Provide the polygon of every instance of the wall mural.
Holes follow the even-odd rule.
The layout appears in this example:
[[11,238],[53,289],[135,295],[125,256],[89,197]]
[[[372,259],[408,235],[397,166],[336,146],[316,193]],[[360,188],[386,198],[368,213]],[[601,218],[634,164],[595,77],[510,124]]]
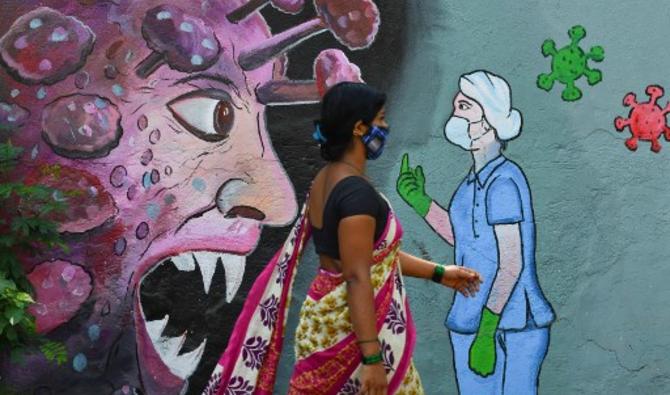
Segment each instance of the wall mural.
[[[295,220],[298,204],[293,185],[307,184],[290,177],[275,147],[285,136],[272,136],[267,114],[281,110],[295,117],[289,106],[317,103],[327,88],[342,80],[362,81],[364,76],[352,51],[372,52],[371,45],[380,40],[381,12],[373,0],[206,0],[185,2],[173,0],[19,0],[0,4],[0,138],[27,149],[15,175],[29,182],[80,192],[52,198],[67,201],[70,210],[55,217],[71,250],[25,259],[25,268],[38,300],[29,310],[37,319],[37,331],[65,344],[69,355],[68,364],[58,367],[38,353],[27,355],[23,364],[0,360],[1,383],[23,394],[200,394],[205,390],[253,281],[287,235],[281,228]],[[512,106],[512,92],[507,80],[487,70],[463,73],[447,107],[436,109],[450,114],[443,135],[451,143],[472,153],[474,171],[466,172],[450,203],[429,197],[423,166],[412,166],[406,153],[395,178],[398,195],[455,251],[455,263],[473,266],[485,276],[484,290],[469,301],[456,296],[445,323],[453,355],[453,373],[461,393],[536,393],[540,371],[549,348],[549,332],[556,316],[535,272],[535,214],[530,185],[522,168],[508,158],[485,156],[512,143],[522,130],[522,114]],[[591,66],[606,59],[601,45],[583,49],[587,28],[576,24],[567,30],[570,42],[558,49],[554,40],[536,41],[544,57],[551,58],[550,73],[533,72],[523,88],[550,91],[560,82],[563,111],[584,97],[586,86],[603,86],[603,73]],[[623,152],[636,151],[642,140],[654,154],[662,151],[661,136],[670,141],[662,83],[654,78],[645,89],[647,101],[638,100],[635,92],[620,92],[627,115],[619,108],[609,109],[601,128],[631,133],[625,141],[609,141]],[[316,37],[329,36],[333,44],[320,45],[308,60],[312,78],[292,78],[288,54],[306,41],[321,43]],[[268,9],[291,17],[292,26],[274,32],[265,16]],[[438,76],[447,85],[456,81],[456,75]],[[290,163],[303,167],[306,158],[298,155]],[[262,264],[249,263],[262,250]],[[430,182],[440,183],[439,174],[431,173]],[[394,21],[394,35],[401,35],[400,24]],[[369,62],[375,66],[388,63],[375,58]],[[258,242],[270,233],[272,242]],[[301,140],[311,143],[310,131]]]
[[556,80],[565,85],[561,95],[562,99],[566,101],[577,101],[582,97],[583,93],[576,85],[576,81],[582,77],[586,77],[588,84],[592,86],[602,81],[602,71],[595,69],[591,69],[588,64],[589,60],[596,62],[602,62],[604,59],[604,49],[600,46],[594,46],[587,53],[578,45],[586,36],[586,31],[583,26],[577,25],[571,28],[568,33],[571,43],[557,50],[554,40],[548,39],[544,41],[541,48],[543,56],[552,58],[551,67],[551,73],[547,74],[539,74],[537,81],[537,86],[543,90],[550,91],[553,87]]
[[445,323],[450,335],[459,394],[536,394],[540,368],[549,348],[549,328],[555,317],[553,310],[543,294],[536,273],[535,260],[536,230],[530,187],[522,168],[499,153],[522,132],[522,114],[513,107],[510,87],[505,79],[487,71],[476,71],[461,76],[453,101],[452,111],[444,128],[445,140],[471,153],[473,166],[454,193],[446,209],[426,194],[426,180],[422,166],[410,167],[408,154],[403,155],[397,186],[398,193],[455,252],[454,263],[471,268],[482,274],[482,289],[472,298],[456,293]]
[[[31,354],[23,365],[3,365],[3,380],[22,393],[73,393],[158,394],[201,393],[214,366],[207,367],[202,380],[188,383],[215,336],[219,347],[208,352],[219,356],[254,276],[245,273],[246,257],[256,249],[263,226],[285,226],[298,214],[294,189],[272,146],[266,122],[266,106],[316,103],[328,87],[342,80],[361,81],[361,72],[340,49],[324,48],[314,61],[313,80],[289,80],[287,51],[315,34],[329,32],[348,50],[365,49],[375,40],[380,21],[378,9],[371,0],[263,1],[129,1],[61,0],[42,7],[37,1],[4,2],[0,34],[0,132],[30,153],[19,168],[33,182],[85,191],[69,202],[69,211],[58,219],[72,251],[58,255],[25,260],[38,301],[31,309],[39,331],[64,342],[72,359],[61,369]],[[293,15],[313,5],[315,17],[274,35],[258,10],[269,6]],[[60,165],[59,176],[38,171],[44,165]],[[205,311],[212,322],[201,320]],[[183,298],[185,290],[196,297]]]

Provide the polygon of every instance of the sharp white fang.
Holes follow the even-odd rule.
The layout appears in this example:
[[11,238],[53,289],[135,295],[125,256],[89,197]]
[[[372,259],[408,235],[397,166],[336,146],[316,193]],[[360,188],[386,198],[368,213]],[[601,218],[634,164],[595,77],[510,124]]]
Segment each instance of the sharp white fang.
[[173,374],[184,380],[191,376],[199,364],[204,352],[207,339],[204,339],[196,349],[178,356],[168,361],[166,361],[169,369]]
[[145,326],[149,335],[151,339],[154,343],[158,342],[161,337],[162,333],[166,326],[169,319],[169,315],[165,315],[163,319],[150,321],[145,321]]
[[183,345],[186,339],[186,332],[178,337],[174,337],[170,338],[166,337],[162,337],[156,342],[154,344],[161,357],[162,360],[168,364],[177,356]]
[[225,254],[221,256],[225,272],[226,284],[226,302],[229,304],[236,294],[241,284],[244,275],[246,259],[245,256]]
[[188,253],[175,256],[170,258],[170,259],[177,269],[181,271],[191,271],[195,270],[195,262],[192,253]]
[[219,254],[213,252],[205,251],[194,253],[195,259],[199,266],[204,286],[205,293],[208,294],[214,274],[216,270],[216,267],[219,256]]

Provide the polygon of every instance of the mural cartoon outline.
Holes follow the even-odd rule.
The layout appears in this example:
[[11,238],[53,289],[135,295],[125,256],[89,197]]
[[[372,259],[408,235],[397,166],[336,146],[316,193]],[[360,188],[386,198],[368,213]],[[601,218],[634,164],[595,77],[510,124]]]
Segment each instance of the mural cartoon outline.
[[455,263],[476,269],[484,279],[480,292],[469,300],[456,295],[445,323],[450,335],[459,390],[461,394],[536,394],[540,368],[549,347],[549,327],[555,318],[553,310],[540,289],[535,271],[535,224],[530,192],[525,175],[517,165],[502,154],[504,146],[521,132],[521,114],[511,107],[511,95],[508,83],[503,78],[486,71],[477,71],[460,76],[460,89],[453,101],[454,111],[445,126],[445,136],[449,142],[471,152],[474,166],[453,195],[447,211],[425,193],[425,177],[421,166],[411,167],[407,153],[403,157],[397,183],[397,192],[445,241],[455,247]]

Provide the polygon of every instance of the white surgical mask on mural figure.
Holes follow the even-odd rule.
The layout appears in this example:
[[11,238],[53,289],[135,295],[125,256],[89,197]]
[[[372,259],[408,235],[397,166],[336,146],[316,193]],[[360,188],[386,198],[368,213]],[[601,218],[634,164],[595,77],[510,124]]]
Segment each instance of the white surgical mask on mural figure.
[[[472,122],[462,117],[456,116],[451,116],[447,122],[444,130],[445,138],[451,143],[459,146],[465,150],[471,151],[473,139],[470,137],[469,130],[469,126],[472,124],[483,123],[484,117],[478,121]],[[477,140],[486,134],[491,130],[487,130],[475,140]]]

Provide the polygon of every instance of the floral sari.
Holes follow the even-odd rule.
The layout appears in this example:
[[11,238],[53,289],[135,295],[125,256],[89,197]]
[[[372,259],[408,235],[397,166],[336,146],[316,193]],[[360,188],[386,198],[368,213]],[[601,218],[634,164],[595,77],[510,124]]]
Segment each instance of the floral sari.
[[[311,234],[311,230],[305,205],[288,238],[255,282],[249,294],[227,346],[216,367],[203,395],[239,395],[244,394],[271,395],[273,391],[285,330],[285,325],[296,271],[303,249]],[[358,394],[361,384],[362,358],[350,320],[346,296],[346,284],[340,276],[320,269],[310,288],[300,313],[300,321],[296,332],[295,347],[297,361],[290,382],[289,394],[309,394],[330,395]],[[413,365],[411,358],[415,342],[415,330],[405,293],[398,255],[401,241],[402,229],[393,211],[389,210],[386,228],[374,246],[371,276],[375,297],[376,324],[382,349],[383,363],[386,371],[390,394],[423,394],[420,379]]]

